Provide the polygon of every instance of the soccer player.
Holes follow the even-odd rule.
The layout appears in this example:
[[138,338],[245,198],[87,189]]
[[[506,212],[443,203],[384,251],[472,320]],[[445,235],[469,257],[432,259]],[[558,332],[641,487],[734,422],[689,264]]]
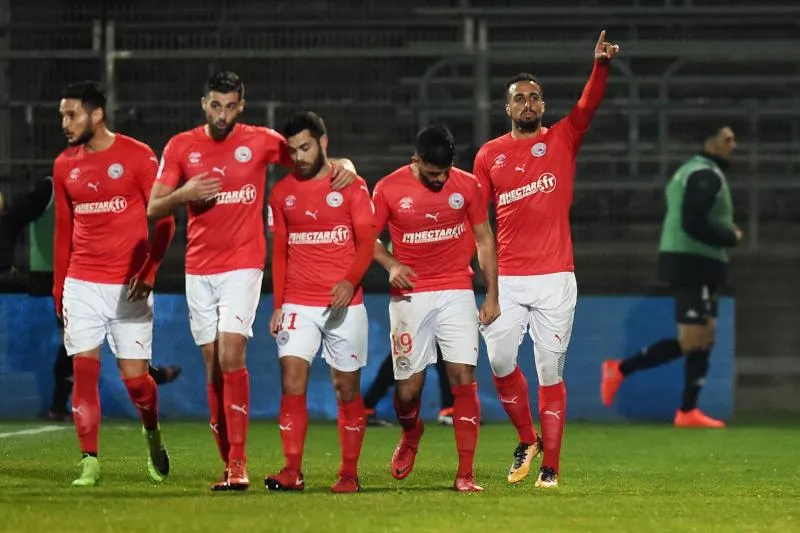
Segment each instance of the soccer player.
[[[249,407],[249,378],[246,366],[246,349],[260,296],[266,253],[264,218],[267,166],[274,163],[289,167],[293,164],[284,138],[272,129],[237,123],[245,106],[243,81],[236,73],[225,71],[213,75],[207,80],[201,104],[206,117],[206,124],[178,134],[171,139],[165,148],[148,210],[152,220],[171,214],[179,205],[188,204],[188,241],[186,251],[186,292],[192,336],[204,355],[211,429],[225,467],[221,480],[211,486],[212,490],[246,490],[249,486],[245,452]],[[334,173],[334,187],[342,187],[356,179],[353,171],[342,167],[350,162],[341,159]]]
[[661,235],[659,261],[659,278],[670,284],[674,294],[678,338],[663,339],[624,360],[608,360],[604,362],[601,385],[601,397],[605,406],[610,406],[624,378],[635,372],[655,367],[685,356],[685,381],[682,402],[673,420],[676,427],[723,428],[724,422],[705,415],[696,405],[708,370],[710,353],[715,341],[718,288],[725,280],[728,261],[727,249],[737,245],[743,234],[734,223],[731,195],[724,172],[729,165],[732,153],[736,146],[734,134],[730,127],[717,125],[713,129],[702,133],[703,150],[686,161],[675,173],[666,188],[667,208]]
[[[496,210],[501,317],[482,330],[500,401],[518,433],[519,441],[508,476],[509,483],[519,483],[529,474],[531,460],[545,449],[536,487],[556,487],[558,482],[559,459],[566,414],[566,390],[563,381],[564,361],[571,334],[577,296],[569,218],[573,192],[576,157],[591,120],[603,97],[606,87],[610,60],[619,50],[619,46],[606,42],[603,30],[595,47],[592,73],[577,104],[568,115],[548,129],[541,124],[545,106],[542,85],[532,74],[520,73],[506,83],[506,112],[511,120],[511,132],[484,144],[476,156],[473,172],[489,191]],[[518,348],[527,329],[534,342],[534,355],[539,383],[539,408],[542,436],[537,435],[532,420],[527,381],[517,365]]]
[[328,138],[323,120],[313,112],[301,112],[289,118],[283,129],[296,170],[274,186],[269,203],[269,221],[273,237],[273,259],[274,311],[270,324],[271,331],[276,337],[281,368],[282,395],[278,420],[286,465],[279,472],[265,477],[265,485],[270,490],[304,490],[302,459],[308,424],[306,394],[310,366],[322,344],[322,357],[329,363],[338,405],[338,425],[342,459],[338,477],[331,490],[336,493],[352,493],[360,490],[357,467],[366,426],[366,414],[360,390],[360,371],[367,361],[368,319],[359,282],[372,261],[375,235],[374,210],[366,184],[360,177],[355,183],[340,191],[333,190],[330,184],[331,166],[327,157]]
[[[437,363],[436,344],[441,348],[454,398],[453,422],[459,461],[454,487],[456,491],[475,492],[483,490],[474,480],[473,463],[480,422],[480,410],[475,373],[478,355],[478,326],[491,324],[499,315],[495,245],[481,188],[473,175],[453,167],[455,152],[453,137],[447,129],[439,126],[430,126],[418,133],[412,162],[381,179],[375,187],[374,197],[379,231],[388,221],[393,253],[389,253],[380,241],[375,244],[375,258],[389,273],[392,296],[389,309],[396,384],[394,405],[403,434],[391,460],[392,475],[397,479],[407,478],[413,468],[425,424],[419,419],[420,401],[426,366]],[[486,282],[487,294],[479,313],[476,308],[470,264],[476,243],[479,263]]]
[[101,347],[105,337],[116,357],[120,373],[133,403],[139,411],[148,448],[148,470],[152,481],[162,482],[169,472],[169,457],[163,442],[158,417],[157,385],[148,372],[151,355],[153,316],[152,289],[156,272],[174,234],[174,218],[166,217],[155,225],[152,248],[148,244],[148,225],[146,207],[159,163],[150,147],[129,137],[109,131],[106,126],[106,95],[100,83],[89,81],[69,85],[63,93],[59,109],[62,119],[62,128],[70,146],[55,159],[53,174],[55,213],[53,296],[57,315],[63,319],[65,348],[73,358],[74,376],[72,411],[83,457],[81,476],[72,483],[76,486],[94,486],[99,482],[98,435],[101,417],[98,384]]

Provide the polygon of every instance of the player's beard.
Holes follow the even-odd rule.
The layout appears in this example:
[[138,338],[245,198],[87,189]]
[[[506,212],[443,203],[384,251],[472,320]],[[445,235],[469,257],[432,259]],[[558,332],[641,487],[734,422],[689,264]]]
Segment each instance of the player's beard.
[[447,181],[430,181],[423,177],[420,181],[429,189],[434,192],[438,192],[442,190],[446,182]]
[[321,150],[312,164],[296,165],[295,171],[300,177],[305,178],[312,178],[316,176],[320,171],[325,163],[325,157]]
[[209,129],[209,133],[212,139],[216,141],[221,141],[225,140],[230,133],[234,127],[236,123],[236,119],[232,119],[228,124],[227,122],[224,126],[207,119],[207,124]]
[[540,124],[540,119],[537,115],[535,118],[526,120],[514,120],[514,129],[522,133],[533,133],[539,128]]
[[93,133],[91,125],[88,123],[86,127],[75,140],[68,140],[68,145],[73,147],[76,146],[80,146],[88,143],[93,138]]

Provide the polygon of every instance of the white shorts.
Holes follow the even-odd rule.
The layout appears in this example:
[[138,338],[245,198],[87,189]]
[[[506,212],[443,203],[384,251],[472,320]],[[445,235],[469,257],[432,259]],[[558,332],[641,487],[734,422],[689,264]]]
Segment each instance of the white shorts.
[[253,337],[252,327],[260,297],[263,273],[262,269],[241,269],[210,275],[186,275],[186,293],[191,331],[195,342],[199,347],[208,344],[217,339],[219,332],[237,333],[247,337]]
[[397,380],[407,379],[420,372],[437,361],[436,344],[440,347],[443,359],[447,362],[471,365],[476,366],[478,358],[478,313],[473,290],[444,290],[417,293],[392,297],[389,306],[394,375]]
[[292,304],[282,304],[283,322],[276,338],[279,357],[294,356],[305,359],[311,364],[322,346],[322,356],[331,367],[342,372],[351,372],[359,370],[367,364],[368,344],[368,320],[365,306],[361,304],[334,311],[327,307],[311,306]]
[[500,276],[498,281],[499,285],[499,299],[501,314],[495,322],[480,329],[486,342],[490,360],[494,359],[495,352],[516,354],[527,330],[537,347],[557,353],[566,353],[571,336],[577,297],[577,286],[574,274],[570,271],[550,274],[527,276]]
[[66,277],[63,293],[64,343],[69,356],[95,349],[103,344],[105,338],[115,356],[121,359],[131,359],[150,360],[152,351],[153,311],[153,297],[152,292],[147,299],[132,302],[127,300],[128,287],[124,285],[95,283]]

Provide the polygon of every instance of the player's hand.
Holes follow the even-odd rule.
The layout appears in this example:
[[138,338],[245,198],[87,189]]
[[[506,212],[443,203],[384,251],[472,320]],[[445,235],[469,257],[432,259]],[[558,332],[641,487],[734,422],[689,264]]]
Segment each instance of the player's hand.
[[487,295],[482,304],[479,311],[479,320],[482,326],[487,326],[496,320],[501,315],[499,303],[497,296],[491,297]]
[[413,289],[414,285],[410,278],[417,276],[414,270],[407,266],[402,264],[398,264],[390,268],[389,275],[389,280],[392,287],[400,289],[409,290]]
[[273,337],[277,337],[277,335],[280,330],[283,319],[283,314],[282,309],[275,309],[270,320],[270,332]]
[[331,186],[335,190],[340,190],[345,188],[351,184],[356,180],[357,176],[355,173],[343,166],[338,161],[331,163],[333,168]]
[[332,297],[329,307],[333,309],[338,309],[346,307],[349,305],[353,297],[355,290],[353,284],[346,280],[342,280],[335,284],[330,293]]
[[211,177],[207,177],[209,173],[205,172],[190,178],[182,187],[183,198],[188,202],[199,202],[208,201],[214,198],[221,190],[222,184],[220,179]]
[[739,227],[738,226],[734,226],[734,232],[736,239],[737,243],[741,242],[743,238],[743,233]]
[[136,301],[146,299],[152,291],[153,287],[137,275],[130,280],[127,295],[127,299],[130,301]]
[[594,53],[594,57],[596,61],[608,61],[614,57],[618,53],[620,49],[619,45],[607,42],[606,41],[606,31],[602,30],[596,45]]

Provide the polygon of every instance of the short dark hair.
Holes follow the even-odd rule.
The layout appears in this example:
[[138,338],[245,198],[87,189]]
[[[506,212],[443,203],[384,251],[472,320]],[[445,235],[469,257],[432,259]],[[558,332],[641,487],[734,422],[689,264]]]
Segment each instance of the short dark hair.
[[61,97],[64,99],[76,99],[80,100],[90,113],[98,108],[102,109],[105,116],[107,101],[107,96],[104,88],[99,81],[87,80],[72,83],[68,85],[62,90]]
[[439,125],[431,125],[420,131],[417,136],[415,146],[416,154],[422,161],[440,168],[446,168],[453,165],[455,157],[455,147],[453,135],[446,127]]
[[326,127],[322,118],[314,112],[308,111],[295,113],[288,118],[283,127],[283,135],[287,139],[300,133],[305,130],[309,131],[312,137],[319,141],[323,135],[327,135]]
[[511,86],[517,83],[522,81],[526,81],[534,83],[543,91],[542,84],[533,74],[525,72],[519,72],[508,79],[505,84],[505,96],[508,100],[509,92]]
[[207,80],[204,87],[204,94],[207,95],[213,91],[225,94],[227,93],[236,92],[242,100],[244,97],[244,85],[242,80],[239,75],[231,71],[220,71],[210,76]]
[[715,137],[720,134],[722,129],[731,127],[727,124],[715,123],[707,123],[702,126],[698,129],[698,133],[697,140],[702,144],[703,144],[710,139]]

